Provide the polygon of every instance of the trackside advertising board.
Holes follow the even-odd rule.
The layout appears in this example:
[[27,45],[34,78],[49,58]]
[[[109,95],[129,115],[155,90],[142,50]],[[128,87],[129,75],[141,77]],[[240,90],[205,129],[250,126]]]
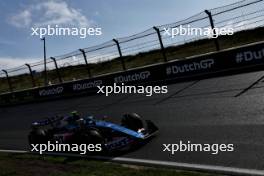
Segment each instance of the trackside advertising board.
[[124,83],[130,85],[142,85],[154,83],[159,84],[166,84],[170,81],[176,82],[179,81],[184,81],[198,77],[200,78],[204,76],[208,77],[223,73],[227,74],[235,72],[252,71],[256,69],[261,69],[264,64],[264,42],[251,45],[227,50],[186,59],[179,60],[140,68],[96,77],[51,86],[27,90],[0,95],[0,101],[1,105],[34,101],[50,99],[51,98],[58,98],[77,95],[80,94],[93,94],[98,90],[97,86],[106,85],[112,85],[115,83],[119,84]]

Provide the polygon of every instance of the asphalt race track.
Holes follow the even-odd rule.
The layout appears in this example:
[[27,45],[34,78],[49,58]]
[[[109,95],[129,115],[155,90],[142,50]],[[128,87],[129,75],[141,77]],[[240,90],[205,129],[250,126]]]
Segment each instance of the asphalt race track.
[[[151,97],[147,97],[143,95],[118,95],[107,97],[101,95],[82,97],[77,98],[17,106],[0,109],[0,149],[15,149],[24,150],[28,148],[27,139],[30,124],[32,121],[57,114],[66,114],[73,110],[77,110],[82,114],[92,114],[99,117],[106,115],[114,121],[119,121],[122,115],[127,112],[137,112],[146,119],[150,119],[156,123],[160,129],[159,135],[147,144],[138,150],[125,155],[125,157],[169,161],[237,167],[255,169],[264,169],[264,102],[264,75],[264,71],[243,74],[175,84],[169,86],[169,93],[165,95],[155,95]],[[162,152],[163,148],[162,143],[179,143],[180,140],[186,141],[189,140],[195,143],[233,143],[235,146],[235,152],[225,152],[214,155],[204,152],[183,152],[172,155],[166,152]]]

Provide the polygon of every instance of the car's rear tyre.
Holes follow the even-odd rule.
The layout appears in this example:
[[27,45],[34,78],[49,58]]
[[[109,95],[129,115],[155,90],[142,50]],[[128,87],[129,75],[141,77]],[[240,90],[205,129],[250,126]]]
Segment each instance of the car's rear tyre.
[[33,130],[29,133],[28,138],[30,146],[31,148],[31,144],[39,144],[46,143],[47,141],[47,134],[45,130],[41,129],[36,129],[38,130]]
[[136,131],[139,129],[143,128],[144,126],[144,125],[143,121],[139,115],[135,113],[130,113],[132,114],[125,114],[122,119],[121,121],[121,125],[129,129]]
[[104,141],[104,139],[102,135],[99,131],[100,130],[94,129],[88,129],[90,130],[86,130],[79,133],[76,139],[77,139],[77,143],[81,144],[85,143],[86,144],[102,144]]

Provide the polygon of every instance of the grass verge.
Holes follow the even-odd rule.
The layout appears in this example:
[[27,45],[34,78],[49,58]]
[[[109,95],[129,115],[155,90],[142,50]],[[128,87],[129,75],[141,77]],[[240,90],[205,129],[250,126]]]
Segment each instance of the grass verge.
[[59,176],[125,176],[123,175],[130,176],[214,176],[219,176],[221,175],[194,172],[180,171],[172,169],[157,168],[147,167],[132,165],[127,165],[107,162],[95,161],[84,159],[76,159],[64,157],[45,156],[26,154],[14,154],[0,153],[0,176]]

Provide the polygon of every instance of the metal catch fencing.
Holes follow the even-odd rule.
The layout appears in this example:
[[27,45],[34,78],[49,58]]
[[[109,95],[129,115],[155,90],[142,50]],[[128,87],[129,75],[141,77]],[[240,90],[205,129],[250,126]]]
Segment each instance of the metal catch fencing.
[[[48,85],[56,84],[76,80],[93,77],[98,75],[131,69],[142,66],[178,59],[184,59],[190,56],[207,53],[262,40],[264,40],[263,30],[264,20],[264,0],[243,0],[243,1],[209,10],[206,10],[187,19],[174,23],[156,26],[137,34],[122,38],[117,38],[99,45],[91,47],[79,49],[71,53],[63,55],[48,58],[46,63],[47,69],[47,85],[45,82],[44,62],[40,61],[35,63],[28,63],[19,67],[1,70],[0,75],[0,93],[10,92]],[[194,35],[172,35],[172,30],[181,28],[192,30],[195,29],[211,29],[212,33],[211,38],[200,31]],[[226,29],[231,28],[235,31],[232,36],[221,35],[216,38],[217,32],[214,30],[218,28]]]

